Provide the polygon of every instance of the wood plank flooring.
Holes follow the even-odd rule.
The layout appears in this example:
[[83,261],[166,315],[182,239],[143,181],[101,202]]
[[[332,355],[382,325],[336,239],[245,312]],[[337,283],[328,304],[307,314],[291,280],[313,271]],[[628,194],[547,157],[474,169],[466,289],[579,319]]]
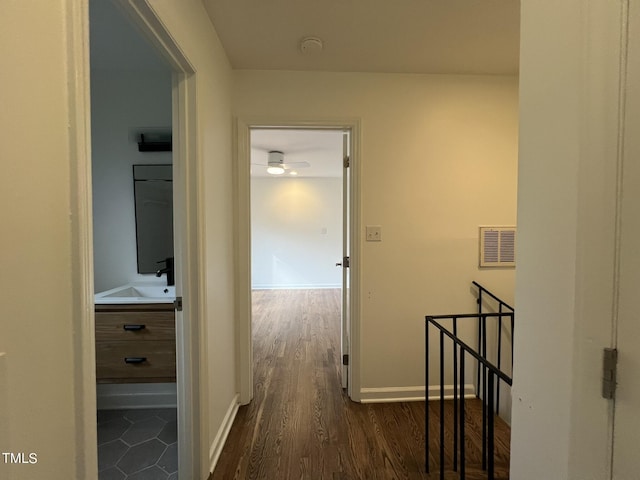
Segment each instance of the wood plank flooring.
[[[437,479],[439,474],[435,472],[439,457],[437,446],[433,442],[430,449],[431,477],[425,473],[424,456],[424,402],[381,404],[360,404],[351,401],[342,390],[340,379],[340,291],[332,289],[317,290],[289,290],[253,291],[254,398],[251,404],[240,408],[212,478],[218,480],[241,479],[334,479]],[[467,402],[469,436],[465,440],[467,452],[467,478],[471,480],[487,478],[486,473],[479,470],[479,402]],[[497,442],[496,479],[508,479],[509,428],[499,420],[496,425],[499,437]],[[439,403],[430,401],[431,430],[434,439],[438,437]],[[445,479],[458,479],[458,473],[446,472]],[[445,416],[451,416],[451,405],[447,402]],[[451,446],[445,456],[451,464]],[[450,427],[446,437],[451,438]]]

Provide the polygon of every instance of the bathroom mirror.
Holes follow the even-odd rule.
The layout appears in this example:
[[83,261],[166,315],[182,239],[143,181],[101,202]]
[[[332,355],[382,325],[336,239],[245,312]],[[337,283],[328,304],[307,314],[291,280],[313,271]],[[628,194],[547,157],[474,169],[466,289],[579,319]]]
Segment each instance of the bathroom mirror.
[[156,272],[163,267],[162,263],[166,258],[174,256],[173,247],[173,211],[172,165],[133,165],[136,229],[137,259],[138,273],[145,274]]

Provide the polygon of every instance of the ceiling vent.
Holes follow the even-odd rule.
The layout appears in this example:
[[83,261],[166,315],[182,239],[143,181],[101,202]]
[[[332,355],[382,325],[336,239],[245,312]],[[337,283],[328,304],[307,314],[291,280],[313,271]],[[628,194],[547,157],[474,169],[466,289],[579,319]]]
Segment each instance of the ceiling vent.
[[479,267],[515,267],[515,250],[516,226],[484,226],[480,228],[480,258]]

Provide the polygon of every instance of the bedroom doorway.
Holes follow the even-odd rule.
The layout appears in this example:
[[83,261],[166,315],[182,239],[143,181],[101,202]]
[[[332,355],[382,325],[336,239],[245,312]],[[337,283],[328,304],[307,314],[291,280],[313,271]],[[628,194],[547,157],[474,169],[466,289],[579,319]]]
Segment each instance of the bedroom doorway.
[[345,167],[344,158],[348,156],[348,132],[337,129],[254,128],[250,135],[251,319],[254,384],[252,407],[267,410],[270,424],[262,427],[269,431],[287,423],[282,415],[303,418],[321,395],[328,391],[335,392],[347,387],[347,368],[343,372],[342,357],[348,355],[348,342],[341,336],[347,330],[343,322],[345,288],[343,272],[348,269],[347,253],[343,250],[348,231],[344,185]]
[[[329,383],[345,389],[351,397],[349,379],[354,378],[349,360],[353,336],[351,318],[354,303],[350,299],[353,280],[351,254],[354,221],[352,196],[353,136],[355,125],[241,125],[239,129],[239,154],[238,171],[240,207],[240,262],[246,261],[247,278],[240,278],[240,290],[247,293],[239,302],[243,320],[240,325],[241,401],[244,405],[252,400],[264,383],[261,372],[257,371],[258,359],[264,364],[264,353],[255,341],[261,330],[274,331],[284,325],[258,325],[252,322],[281,322],[301,330],[285,341],[283,332],[267,349],[277,349],[279,358],[291,354],[290,359],[301,359],[310,346],[326,345],[317,362],[329,365]],[[312,375],[308,372],[299,374],[300,378]]]

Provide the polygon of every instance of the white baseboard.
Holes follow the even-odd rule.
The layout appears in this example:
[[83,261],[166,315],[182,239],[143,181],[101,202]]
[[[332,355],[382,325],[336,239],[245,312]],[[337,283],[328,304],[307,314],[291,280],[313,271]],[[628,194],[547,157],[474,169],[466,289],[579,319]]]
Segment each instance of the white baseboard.
[[234,421],[240,405],[239,400],[239,394],[236,394],[232,400],[221,425],[209,449],[210,468],[210,472],[214,471],[218,460],[225,444],[229,433]]
[[265,285],[256,284],[252,286],[252,290],[267,290],[290,289],[335,289],[342,288],[342,284],[301,284],[281,285],[263,284]]
[[[421,401],[425,400],[425,386],[411,386],[409,387],[393,387],[371,388],[363,388],[360,390],[362,403],[387,403],[398,402]],[[429,386],[428,393],[429,400],[440,400],[440,386]],[[464,393],[465,398],[470,398],[475,397],[475,387],[471,384],[465,384]],[[445,399],[453,399],[454,395],[453,385],[445,385],[444,389]]]
[[97,410],[124,409],[163,408],[176,408],[177,404],[177,392],[175,383],[151,383],[147,384],[111,384],[97,385]]

